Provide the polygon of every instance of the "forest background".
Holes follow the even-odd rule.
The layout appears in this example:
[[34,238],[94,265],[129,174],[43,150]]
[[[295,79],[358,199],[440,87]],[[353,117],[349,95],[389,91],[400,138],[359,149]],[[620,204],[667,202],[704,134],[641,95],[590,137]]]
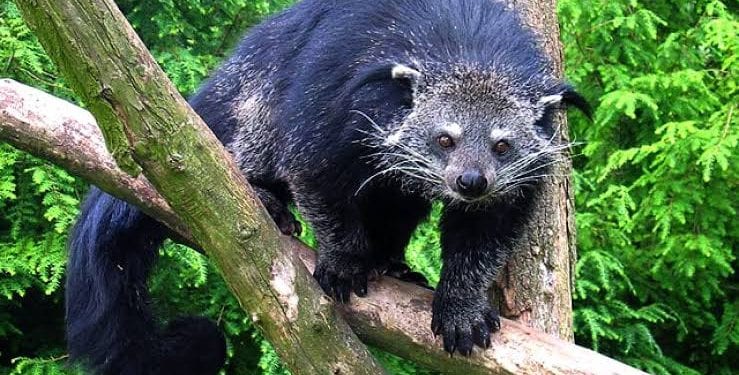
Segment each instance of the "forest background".
[[[596,108],[593,122],[574,114],[570,117],[571,136],[578,144],[574,151],[578,261],[574,297],[576,342],[655,374],[739,374],[739,278],[737,274],[739,159],[736,152],[739,139],[739,3],[711,0],[559,0],[558,11],[565,50],[566,76]],[[66,255],[65,240],[88,186],[55,166],[0,143],[0,374],[76,374],[74,369],[66,368],[63,325],[63,286]],[[120,0],[116,2],[182,94],[191,94],[252,24],[290,4],[289,0]],[[162,252],[151,287],[160,315],[167,317],[190,313],[210,316],[224,328],[230,341],[227,374],[286,374],[270,345],[261,338],[206,258],[184,247],[168,243]],[[72,101],[77,101],[21,18],[11,0],[0,0],[0,78],[12,78]],[[416,233],[407,251],[408,262],[435,283],[439,276],[438,208]],[[392,374],[431,374],[426,369],[373,349]],[[302,240],[312,243],[309,232]]]

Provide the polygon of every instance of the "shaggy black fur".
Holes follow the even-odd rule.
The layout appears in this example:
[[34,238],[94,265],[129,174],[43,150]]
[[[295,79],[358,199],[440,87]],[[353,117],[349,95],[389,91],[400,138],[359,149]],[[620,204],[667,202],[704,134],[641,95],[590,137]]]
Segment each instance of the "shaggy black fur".
[[[552,75],[549,63],[537,49],[535,39],[503,5],[490,0],[305,0],[253,29],[228,60],[189,102],[228,148],[282,231],[290,235],[300,228],[286,206],[292,201],[316,231],[320,255],[315,277],[326,292],[341,302],[349,301],[350,291],[360,296],[367,294],[367,274],[392,267],[399,262],[413,228],[427,215],[433,199],[447,202],[441,226],[444,267],[434,300],[432,330],[443,335],[445,350],[469,355],[474,345],[488,347],[491,333],[500,328],[497,314],[489,305],[485,293],[531,211],[538,184],[562,148],[552,146],[551,113],[563,102],[587,109],[582,98]],[[150,311],[146,283],[159,246],[168,234],[165,228],[130,205],[93,188],[71,237],[67,287],[67,329],[70,354],[98,374],[216,374],[225,360],[225,339],[214,324],[203,319],[184,318],[160,328]]]

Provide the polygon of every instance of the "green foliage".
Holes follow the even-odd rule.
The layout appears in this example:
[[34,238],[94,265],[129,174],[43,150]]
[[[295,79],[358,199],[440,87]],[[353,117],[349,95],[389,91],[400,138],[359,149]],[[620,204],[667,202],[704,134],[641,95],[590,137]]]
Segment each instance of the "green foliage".
[[737,157],[737,77],[739,73],[739,25],[735,11],[720,1],[577,1],[567,0],[559,2],[569,77],[597,106],[593,124],[574,117],[571,126],[575,138],[586,142],[576,163],[578,245],[580,256],[576,271],[575,320],[578,341],[653,373],[735,373],[737,343],[736,246],[739,229],[736,219]]
[[[0,311],[16,311],[30,303],[25,298],[48,298],[50,303],[57,305],[66,261],[66,232],[77,213],[81,186],[63,170],[12,149],[5,145],[0,145],[0,179],[3,191],[0,195],[0,250]],[[41,347],[47,344],[45,337],[29,337],[28,332],[34,328],[24,317],[12,313],[8,315],[0,314],[0,347],[8,340],[7,348],[37,345]],[[54,365],[54,361],[18,360],[15,367],[48,373]],[[7,357],[12,351],[3,350],[0,354],[0,370],[14,357]],[[22,343],[12,342],[23,339]],[[61,319],[56,323],[61,324]]]
[[[63,318],[61,303],[61,287],[66,259],[65,247],[67,232],[78,211],[78,205],[84,189],[83,184],[56,167],[0,143],[0,374],[74,374],[73,370],[64,367]],[[57,77],[55,69],[32,34],[24,24],[16,7],[9,1],[0,1],[0,77],[9,77],[33,85],[58,96],[69,98],[71,93]]]
[[263,339],[261,336],[255,335],[256,339],[260,340],[260,349],[263,354],[259,361],[258,365],[265,375],[290,375],[290,372],[286,369],[272,346],[268,341]]
[[129,0],[118,0],[117,3],[160,64],[165,68],[168,75],[180,91],[186,94],[192,93],[209,73],[236,43],[247,29],[265,16],[290,4],[292,0],[159,0],[150,1]]
[[437,203],[433,208],[429,219],[418,227],[414,233],[406,249],[406,261],[413,270],[424,275],[431,286],[436,286],[439,280],[441,265],[441,251],[438,227],[442,206]]
[[13,2],[8,0],[2,0],[0,4],[0,77],[9,77],[24,83],[32,85],[58,96],[67,98],[71,96],[71,91],[65,87],[58,78],[54,66],[35,37],[26,26]]
[[66,356],[58,356],[60,357],[42,358],[29,358],[21,357],[15,358],[12,362],[15,366],[9,375],[83,375],[84,373],[80,370],[64,366],[64,361],[66,360]]

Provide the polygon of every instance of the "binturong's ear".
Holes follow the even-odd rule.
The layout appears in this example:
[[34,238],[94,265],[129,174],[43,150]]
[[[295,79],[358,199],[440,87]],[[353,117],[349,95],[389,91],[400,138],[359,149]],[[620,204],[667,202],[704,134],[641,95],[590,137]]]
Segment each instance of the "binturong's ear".
[[567,85],[565,90],[562,94],[562,102],[568,106],[573,106],[581,111],[588,119],[592,120],[592,109],[590,105],[586,99],[571,86]]
[[558,93],[544,96],[539,101],[540,108],[549,108],[560,103],[564,104],[567,106],[573,106],[581,111],[587,117],[592,120],[592,111],[591,107],[585,98],[580,94],[570,85],[564,84],[558,89]]
[[358,73],[347,85],[343,96],[348,97],[364,86],[378,81],[395,82],[399,88],[403,88],[406,103],[412,106],[413,98],[419,88],[423,82],[423,76],[418,70],[407,65],[395,63],[390,63],[376,66]]
[[423,85],[423,75],[416,69],[404,64],[394,64],[390,71],[392,79],[406,88],[404,95],[404,101],[409,107],[413,107],[420,87]]
[[402,64],[397,64],[392,67],[391,72],[391,79],[397,80],[406,81],[414,91],[418,89],[423,83],[423,77],[421,73],[416,69],[406,65]]

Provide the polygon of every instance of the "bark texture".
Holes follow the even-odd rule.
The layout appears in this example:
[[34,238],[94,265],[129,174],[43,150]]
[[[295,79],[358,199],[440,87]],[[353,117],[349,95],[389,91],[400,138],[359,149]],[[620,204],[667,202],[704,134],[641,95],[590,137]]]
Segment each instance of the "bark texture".
[[[137,206],[151,216],[157,217],[181,236],[190,235],[189,230],[146,178],[141,175],[134,177],[120,169],[111,155],[106,150],[103,135],[97,125],[94,117],[87,111],[63,100],[8,79],[0,79],[0,119],[3,123],[0,127],[0,138],[34,155],[51,161],[70,172],[99,187],[105,191]],[[187,238],[191,243],[193,238]]]
[[[494,335],[491,349],[483,351],[476,350],[472,357],[450,356],[442,350],[440,339],[433,336],[430,330],[432,293],[427,290],[389,278],[384,277],[370,285],[370,292],[367,298],[353,298],[352,303],[340,308],[341,313],[361,339],[391,353],[417,362],[431,369],[445,373],[490,374],[644,374],[639,371],[589,350],[555,338],[506,319],[502,319],[502,330]],[[130,178],[116,166],[104,145],[94,120],[89,113],[69,103],[10,80],[0,80],[0,140],[65,167],[71,172],[98,184],[109,187],[108,192],[137,205],[144,205],[143,200],[151,207],[151,214],[167,225],[176,229],[180,221],[144,177],[135,179],[141,183],[126,183]],[[282,252],[296,254],[310,270],[315,265],[315,253],[292,239],[283,236],[280,240]],[[290,267],[274,268],[276,281],[292,278]],[[179,232],[182,237],[191,238],[190,232]],[[330,305],[328,299],[319,299],[319,303]],[[313,327],[319,331],[327,326],[322,324]],[[95,168],[92,174],[86,169],[91,166]]]
[[98,120],[108,147],[121,169],[133,175],[141,171],[186,225],[195,241],[216,264],[242,307],[248,311],[293,374],[377,374],[385,372],[341,317],[295,254],[282,251],[281,238],[273,223],[224,148],[179,94],[156,63],[112,0],[16,0],[24,18],[76,93],[80,95]]
[[[567,157],[567,162],[556,167],[553,175],[562,177],[548,178],[544,191],[533,219],[523,232],[522,238],[492,292],[498,303],[502,315],[528,326],[568,341],[574,341],[572,322],[572,291],[574,266],[576,259],[574,213],[574,198],[571,182],[571,165]],[[556,0],[504,0],[521,15],[523,20],[537,35],[542,48],[551,58],[555,72],[561,76],[563,63],[558,22],[556,15]],[[563,140],[567,141],[568,129],[565,116],[560,114],[555,120]]]

